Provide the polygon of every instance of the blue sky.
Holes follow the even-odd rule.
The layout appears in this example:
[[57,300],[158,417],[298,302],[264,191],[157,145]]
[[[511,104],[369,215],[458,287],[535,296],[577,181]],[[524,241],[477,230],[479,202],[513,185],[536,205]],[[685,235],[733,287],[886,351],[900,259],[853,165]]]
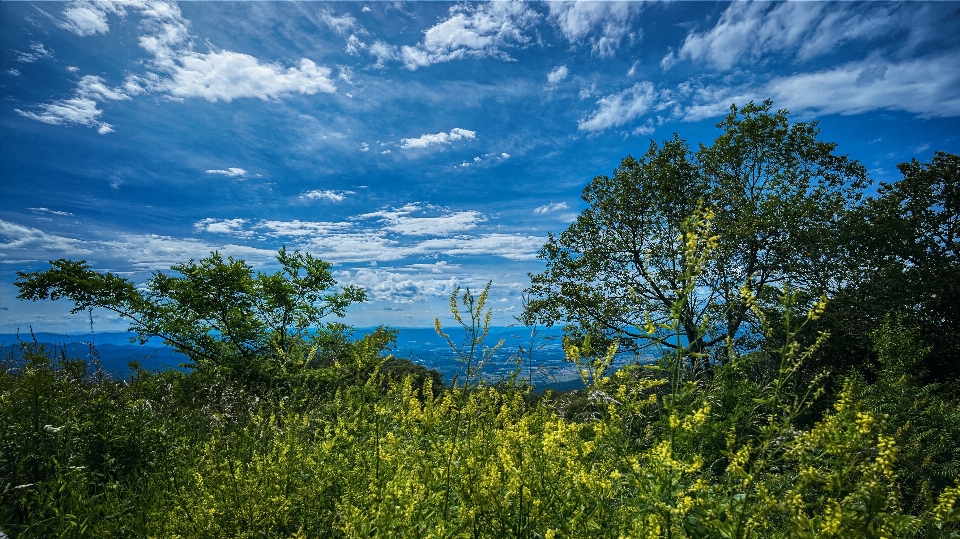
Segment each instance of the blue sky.
[[[269,272],[278,247],[302,249],[333,263],[337,281],[365,286],[371,301],[353,308],[347,321],[356,325],[426,326],[446,311],[446,300],[455,285],[479,288],[492,279],[495,325],[508,325],[519,312],[521,292],[543,264],[535,257],[548,232],[561,232],[583,207],[578,194],[592,177],[611,172],[621,159],[677,132],[692,143],[710,142],[729,104],[771,98],[797,120],[820,120],[823,138],[866,165],[873,181],[897,180],[896,164],[911,159],[929,160],[935,150],[960,153],[960,2],[760,2],[754,3],[648,2],[410,2],[185,2],[124,0],[116,2],[0,2],[0,333],[31,325],[39,331],[82,331],[89,320],[69,315],[67,303],[21,303],[12,284],[16,271],[42,269],[51,258],[87,259],[93,267],[143,281],[155,271],[218,250]],[[123,325],[100,312],[97,330],[122,329]]]

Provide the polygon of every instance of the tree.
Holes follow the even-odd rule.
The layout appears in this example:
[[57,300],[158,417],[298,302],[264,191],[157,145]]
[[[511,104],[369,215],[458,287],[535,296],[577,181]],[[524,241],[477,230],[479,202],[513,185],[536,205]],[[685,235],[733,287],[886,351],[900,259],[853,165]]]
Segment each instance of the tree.
[[30,273],[17,272],[18,298],[30,301],[68,299],[74,302],[73,313],[95,308],[105,308],[130,321],[129,331],[135,332],[141,343],[152,337],[159,337],[176,350],[188,356],[195,366],[208,366],[223,370],[229,375],[243,377],[288,355],[304,342],[308,329],[319,325],[327,315],[343,316],[347,305],[366,300],[363,288],[349,286],[333,291],[336,283],[329,271],[331,264],[307,254],[281,248],[276,258],[282,268],[274,274],[256,273],[246,262],[212,252],[210,257],[177,265],[171,268],[178,276],[157,272],[142,288],[116,274],[95,272],[85,261],[55,260],[49,269]]
[[836,367],[849,368],[848,357],[872,357],[873,340],[871,335],[894,317],[905,327],[918,329],[920,340],[931,349],[919,366],[928,381],[945,381],[960,377],[960,253],[960,156],[936,151],[930,163],[921,163],[915,160],[897,165],[904,178],[892,184],[881,184],[876,195],[850,213],[845,220],[848,276],[824,321],[825,328],[837,337],[827,346],[825,361]]
[[[612,176],[599,175],[585,187],[582,197],[589,207],[560,235],[550,235],[539,256],[547,262],[545,272],[531,276],[529,316],[549,325],[562,322],[571,334],[591,335],[595,344],[617,338],[630,348],[655,340],[669,347],[688,346],[700,360],[699,369],[709,369],[707,353],[724,362],[727,343],[737,344],[750,326],[760,327],[743,296],[756,297],[762,304],[775,304],[776,289],[785,284],[809,291],[811,299],[836,288],[841,279],[837,242],[839,217],[851,202],[857,200],[866,180],[865,168],[858,162],[834,153],[837,145],[820,141],[817,123],[791,123],[787,111],[772,112],[772,102],[735,107],[717,127],[723,131],[711,146],[701,145],[695,154],[678,135],[660,145],[652,142],[642,158],[625,157]],[[693,290],[684,281],[687,251],[680,225],[699,208],[712,213],[711,226],[718,243]],[[672,341],[650,328],[667,322],[672,308],[686,294],[678,321],[687,343]]]

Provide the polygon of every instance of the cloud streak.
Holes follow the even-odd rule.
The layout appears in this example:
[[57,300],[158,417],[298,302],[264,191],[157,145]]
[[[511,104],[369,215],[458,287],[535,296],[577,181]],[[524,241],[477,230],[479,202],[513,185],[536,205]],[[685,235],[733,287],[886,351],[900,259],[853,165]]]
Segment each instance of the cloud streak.
[[53,125],[78,125],[96,128],[100,134],[105,134],[113,131],[113,126],[98,119],[104,112],[97,107],[97,103],[112,100],[126,100],[131,98],[119,88],[109,88],[101,77],[88,75],[82,77],[78,83],[73,97],[39,105],[39,112],[15,110],[18,114],[30,119]]
[[756,63],[773,54],[787,54],[802,62],[828,54],[849,43],[864,43],[899,33],[904,35],[904,39],[898,40],[900,52],[911,50],[921,43],[942,38],[936,34],[950,35],[948,30],[929,32],[930,23],[943,25],[941,9],[950,10],[934,4],[908,9],[897,3],[793,2],[774,3],[762,2],[733,2],[723,13],[714,27],[704,32],[690,31],[678,51],[670,53],[663,58],[661,65],[667,69],[682,61],[705,63],[721,71],[728,71],[740,64]]
[[946,54],[897,62],[890,62],[878,57],[848,63],[829,69],[774,78],[756,87],[746,85],[737,87],[717,86],[705,86],[695,90],[688,104],[677,106],[673,113],[677,118],[687,121],[696,121],[722,115],[728,110],[730,103],[744,104],[772,97],[777,105],[798,114],[813,115],[838,114],[845,115],[858,114],[875,110],[895,110],[916,114],[923,117],[960,117],[960,69],[944,69],[944,65],[960,67],[960,52],[951,52]]
[[208,256],[211,251],[219,251],[228,255],[240,257],[254,264],[271,263],[277,251],[229,243],[213,244],[194,239],[184,239],[161,235],[118,233],[112,239],[77,238],[51,233],[0,219],[0,251],[7,253],[17,253],[17,259],[37,263],[56,258],[82,258],[109,271],[112,264],[140,271],[168,269],[172,266],[192,258],[196,259]]
[[404,149],[424,149],[433,146],[443,146],[448,145],[455,141],[476,139],[476,132],[460,128],[452,128],[449,133],[445,132],[441,132],[434,134],[424,134],[417,138],[405,138],[401,140],[400,147]]
[[204,171],[208,174],[223,175],[229,177],[244,177],[248,174],[246,170],[241,168],[235,167],[231,167],[227,169],[211,169]]
[[635,83],[631,88],[601,98],[597,101],[598,107],[589,117],[583,119],[578,122],[578,129],[582,131],[597,132],[613,127],[619,127],[639,117],[644,114],[657,104],[658,95],[652,83],[648,81]]
[[569,207],[566,202],[552,203],[551,203],[537,207],[533,212],[536,215],[542,215],[548,213],[564,210],[569,210]]

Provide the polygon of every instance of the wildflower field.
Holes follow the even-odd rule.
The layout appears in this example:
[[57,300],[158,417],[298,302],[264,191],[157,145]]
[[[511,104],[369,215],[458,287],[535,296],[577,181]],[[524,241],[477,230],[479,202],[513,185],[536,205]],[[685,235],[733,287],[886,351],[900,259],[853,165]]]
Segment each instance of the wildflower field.
[[[960,486],[956,481],[960,427],[959,404],[912,380],[908,361],[917,355],[915,334],[889,323],[875,337],[882,369],[873,383],[851,375],[826,396],[824,380],[797,379],[798,368],[819,343],[802,346],[796,340],[819,311],[783,320],[788,339],[781,348],[737,357],[705,380],[689,379],[681,351],[650,365],[632,365],[607,374],[614,349],[597,353],[570,345],[567,354],[581,368],[587,388],[573,393],[537,395],[518,378],[487,384],[482,377],[483,301],[466,294],[470,314],[462,316],[475,350],[456,348],[465,361],[474,361],[463,384],[444,388],[427,371],[383,355],[381,334],[346,343],[336,358],[320,364],[293,360],[271,386],[254,390],[208,372],[137,372],[128,382],[109,379],[87,360],[70,358],[28,342],[22,344],[25,362],[6,365],[0,378],[2,425],[0,523],[10,537],[956,537],[960,532]],[[791,312],[791,294],[782,298]]]

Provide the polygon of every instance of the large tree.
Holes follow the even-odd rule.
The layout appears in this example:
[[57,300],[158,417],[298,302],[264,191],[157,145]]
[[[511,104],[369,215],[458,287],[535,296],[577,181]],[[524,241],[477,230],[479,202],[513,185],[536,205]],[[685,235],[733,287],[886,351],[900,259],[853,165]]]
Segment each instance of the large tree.
[[[779,286],[803,287],[815,296],[837,286],[839,265],[837,243],[839,217],[867,183],[865,169],[859,162],[834,153],[837,145],[819,140],[817,122],[791,122],[785,110],[773,112],[771,101],[732,108],[718,126],[722,134],[709,146],[703,145],[695,152],[678,136],[659,145],[653,142],[643,157],[625,157],[611,176],[599,175],[585,187],[582,197],[588,208],[560,235],[551,235],[539,254],[546,263],[545,272],[532,276],[527,316],[548,324],[563,324],[573,333],[588,334],[595,340],[618,339],[629,346],[641,346],[653,338],[667,346],[688,345],[694,352],[711,353],[722,362],[726,341],[736,341],[755,320],[740,291],[745,287],[764,304]],[[693,290],[684,284],[684,268],[689,264],[680,225],[700,207],[713,212],[712,231],[719,241]],[[678,303],[681,343],[644,330],[650,322],[665,323]],[[708,368],[706,359],[698,366]]]
[[834,335],[820,359],[835,368],[843,369],[854,366],[873,355],[873,333],[887,321],[917,329],[923,345],[929,347],[921,366],[922,376],[931,381],[956,380],[960,375],[960,264],[960,156],[937,151],[929,163],[921,163],[915,160],[897,165],[904,178],[892,184],[881,184],[876,194],[849,214],[845,220],[845,242],[849,267],[846,280],[823,321],[824,328]]
[[303,342],[308,330],[319,325],[326,315],[342,316],[348,304],[366,299],[363,289],[351,286],[336,289],[329,263],[308,254],[282,248],[276,257],[282,269],[272,274],[256,272],[242,260],[226,259],[216,252],[198,262],[193,260],[172,267],[174,274],[157,272],[141,288],[121,276],[93,271],[85,261],[55,260],[49,269],[30,273],[19,272],[15,284],[22,300],[67,299],[74,303],[73,312],[103,307],[130,321],[130,329],[143,342],[152,337],[159,337],[198,366],[210,366],[236,377],[245,377],[287,355]]

